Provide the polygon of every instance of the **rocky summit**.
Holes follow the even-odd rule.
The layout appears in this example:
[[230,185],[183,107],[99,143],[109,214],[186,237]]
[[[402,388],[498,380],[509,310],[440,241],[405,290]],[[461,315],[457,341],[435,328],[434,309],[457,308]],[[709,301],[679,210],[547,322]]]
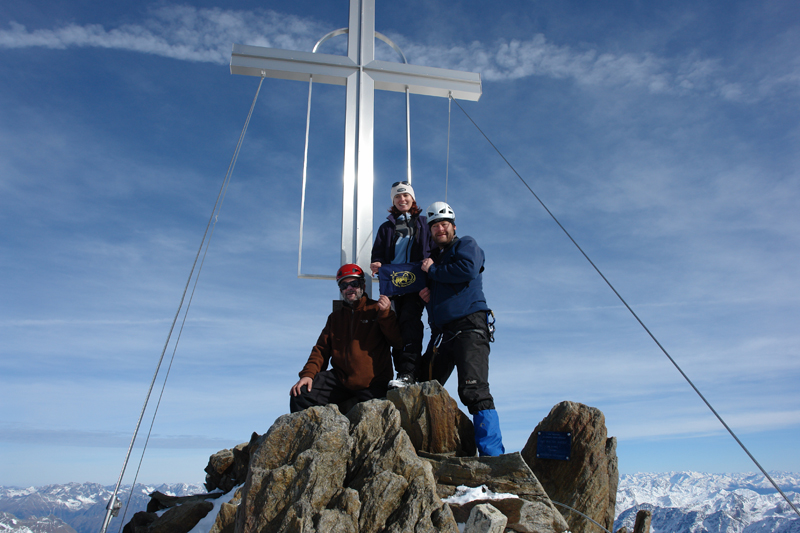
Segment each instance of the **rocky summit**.
[[[572,527],[557,508],[522,454],[516,452],[496,457],[476,457],[472,423],[438,382],[427,382],[391,391],[387,399],[358,403],[343,414],[336,404],[281,416],[264,435],[252,434],[250,441],[212,455],[206,468],[206,494],[177,498],[154,493],[147,511],[136,514],[123,530],[127,533],[187,533],[201,520],[214,523],[204,530],[212,533],[333,532],[350,533],[458,532],[460,522],[467,533],[494,531],[562,533]],[[569,485],[582,492],[581,501],[572,496],[569,501],[595,504],[584,510],[597,515],[592,519],[605,521],[608,508],[610,476],[617,470],[604,467],[602,483],[590,483],[591,474],[581,469],[581,482]],[[483,487],[500,498],[465,502],[450,501],[458,486]],[[606,465],[617,462],[612,449],[605,448]],[[576,440],[591,433],[583,429],[575,431]],[[571,403],[580,412],[591,408]],[[213,500],[227,493],[216,505]]]

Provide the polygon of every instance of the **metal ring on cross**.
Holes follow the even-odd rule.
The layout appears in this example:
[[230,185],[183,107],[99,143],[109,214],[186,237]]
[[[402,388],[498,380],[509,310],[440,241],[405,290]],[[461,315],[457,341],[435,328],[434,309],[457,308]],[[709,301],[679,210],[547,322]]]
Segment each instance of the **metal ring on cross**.
[[[309,75],[309,88],[304,151],[302,181],[300,227],[298,259],[298,277],[309,279],[333,279],[334,276],[306,274],[302,274],[302,255],[304,227],[304,214],[307,179],[308,151],[310,123],[311,100],[313,80],[313,75]],[[407,153],[407,180],[411,184],[411,158],[410,135],[410,99],[409,90],[407,86],[405,91],[406,99]],[[390,38],[375,30],[374,36],[388,45],[401,56],[404,64],[408,64],[407,58],[399,47]],[[321,45],[333,37],[349,33],[349,28],[341,28],[330,32],[321,38],[312,49],[312,53],[316,53]],[[449,134],[448,136],[448,150],[449,148]]]

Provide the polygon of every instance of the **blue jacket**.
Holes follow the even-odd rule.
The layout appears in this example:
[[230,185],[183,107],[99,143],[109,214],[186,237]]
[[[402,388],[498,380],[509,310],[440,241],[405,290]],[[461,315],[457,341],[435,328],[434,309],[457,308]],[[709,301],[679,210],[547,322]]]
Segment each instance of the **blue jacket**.
[[440,329],[448,323],[476,312],[489,310],[482,288],[482,274],[484,263],[484,252],[472,237],[466,236],[462,238],[455,237],[448,247],[443,250],[435,249],[430,257],[435,261],[428,271],[428,284],[431,292],[431,296],[427,306],[430,323]]
[[[393,214],[389,214],[386,221],[379,227],[377,235],[374,242],[371,254],[371,262],[380,262],[383,264],[390,264],[394,258],[395,252],[395,243],[397,239],[397,235],[395,231],[395,226],[396,220]],[[421,215],[411,217],[415,224],[415,233],[410,252],[410,262],[420,262],[431,255],[431,236],[426,217]]]

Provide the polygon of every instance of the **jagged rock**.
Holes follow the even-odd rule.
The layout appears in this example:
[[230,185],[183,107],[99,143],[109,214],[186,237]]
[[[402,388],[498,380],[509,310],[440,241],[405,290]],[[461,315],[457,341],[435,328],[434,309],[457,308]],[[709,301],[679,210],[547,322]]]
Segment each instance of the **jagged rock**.
[[[431,464],[437,483],[453,488],[462,485],[473,487],[484,485],[493,492],[514,494],[527,502],[514,502],[515,499],[493,500],[491,504],[503,511],[502,506],[509,506],[509,514],[504,513],[509,519],[508,527],[514,526],[515,530],[522,532],[528,531],[560,533],[568,529],[567,523],[551,502],[538,480],[519,453],[506,454],[496,457],[477,457],[463,458],[440,456],[420,452],[420,456],[424,458]],[[512,507],[517,507],[518,518],[513,515]],[[440,488],[439,494],[451,491]]]
[[430,381],[388,391],[387,399],[393,403],[400,413],[402,427],[409,436],[415,450],[438,454],[452,454],[458,456],[476,456],[476,449],[473,424],[468,416],[461,411],[455,401],[438,381]]
[[502,498],[504,499],[476,500],[460,504],[449,504],[457,522],[461,523],[468,522],[474,508],[482,504],[490,504],[497,510],[506,517],[506,528],[522,533],[548,531],[554,531],[549,527],[543,530],[541,526],[541,510],[534,504],[522,498]]
[[651,510],[643,509],[637,512],[634,527],[634,533],[650,533],[652,514]]
[[219,489],[226,493],[245,482],[247,474],[250,456],[250,448],[254,440],[260,436],[253,432],[250,442],[240,444],[232,449],[222,450],[211,456],[208,464],[205,468],[206,476],[205,486],[208,491]]
[[171,508],[151,523],[148,529],[148,533],[188,533],[203,518],[214,508],[213,503],[205,501],[188,503]]
[[227,502],[222,503],[214,523],[208,533],[234,533],[235,525],[236,512],[241,499],[242,491],[240,487],[236,492],[232,498]]
[[123,533],[188,533],[203,518],[213,509],[213,503],[204,501],[196,501],[172,507],[160,516],[153,512],[141,512],[135,513],[131,521],[123,527]]
[[210,456],[208,465],[205,469],[207,476],[213,476],[218,479],[222,476],[227,469],[233,464],[234,460],[233,451],[230,449],[224,449]]
[[159,517],[156,513],[140,511],[134,514],[130,521],[123,527],[123,533],[148,533],[150,524]]
[[242,499],[237,512],[235,531],[239,533],[254,533],[264,531],[287,531],[292,523],[296,528],[299,521],[314,520],[331,502],[338,487],[342,487],[346,472],[347,456],[346,452],[351,446],[348,421],[340,415],[337,409],[328,407],[315,407],[293,415],[285,415],[279,418],[265,435],[257,439],[251,454],[250,469],[242,493]]
[[407,434],[400,425],[400,414],[391,402],[374,400],[356,405],[347,415],[350,421],[353,440],[353,449],[349,466],[350,487],[358,490],[362,506],[359,523],[361,532],[374,532],[381,531],[402,533],[408,531],[422,532],[457,531],[456,525],[448,506],[442,503],[436,493],[436,483],[429,465],[418,457]]
[[235,529],[235,520],[237,508],[237,504],[227,503],[222,503],[214,524],[208,533],[233,533]]
[[[343,416],[336,405],[313,408],[280,417],[264,436],[254,433],[248,443],[213,454],[206,469],[208,490],[241,485],[231,501],[222,505],[210,533],[278,533],[282,532],[401,533],[457,533],[455,512],[461,521],[469,521],[470,510],[489,501],[480,501],[460,506],[444,504],[439,497],[451,495],[458,486],[485,486],[494,492],[514,494],[520,498],[491,499],[491,505],[506,518],[505,531],[548,533],[562,533],[570,527],[551,502],[542,485],[518,452],[497,457],[475,457],[472,423],[437,382],[428,382],[390,392],[391,401],[380,400],[358,403]],[[187,512],[195,505],[188,502],[206,495],[177,499],[154,494],[157,507],[183,502],[158,518],[144,513],[129,525],[127,533],[151,533],[164,530],[160,521],[169,513]],[[605,473],[613,472],[616,487],[615,439],[606,439]],[[181,532],[183,526],[169,525],[169,532]],[[477,517],[472,526],[479,527]]]
[[[400,415],[392,403],[384,400],[374,400],[356,405],[345,418],[335,406],[315,407],[279,418],[266,434],[250,442],[250,468],[235,518],[235,533],[296,532],[376,532],[399,533],[408,531],[425,532],[456,532],[457,528],[449,508],[436,496],[436,485],[429,465],[417,457],[407,435],[400,426]],[[220,524],[216,531],[225,531],[225,526]]]
[[150,498],[146,510],[149,514],[162,510],[189,503],[195,503],[218,498],[224,493],[199,494],[188,496],[171,496],[164,494],[159,491],[156,491],[150,494]]
[[[604,415],[600,410],[579,403],[564,401],[553,407],[551,411],[535,428],[521,454],[552,500],[572,507],[592,518],[608,530],[613,529],[615,499],[619,477],[617,466],[616,438],[607,438]],[[539,431],[572,432],[572,448],[569,460],[541,459],[536,457],[537,437]],[[562,513],[565,517],[572,533],[596,533],[596,526],[579,515],[563,508]]]
[[[126,533],[187,533],[203,518],[213,509],[213,503],[206,500],[219,498],[224,493],[202,494],[181,497],[165,495],[158,490],[150,494],[150,500],[147,505],[146,512],[136,513],[131,521],[122,530]],[[160,516],[156,512],[165,509],[169,509]]]
[[465,526],[464,533],[504,533],[507,522],[507,519],[505,515],[489,503],[483,503],[473,507]]

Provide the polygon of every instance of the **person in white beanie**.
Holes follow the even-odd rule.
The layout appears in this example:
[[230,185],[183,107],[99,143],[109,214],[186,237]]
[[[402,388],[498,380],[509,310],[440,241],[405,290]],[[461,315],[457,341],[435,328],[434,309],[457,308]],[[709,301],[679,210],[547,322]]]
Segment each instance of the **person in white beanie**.
[[[393,264],[420,263],[430,256],[431,246],[430,230],[425,216],[420,214],[422,210],[417,206],[413,188],[407,181],[399,181],[392,184],[390,196],[392,203],[387,220],[379,228],[372,250],[370,269],[375,276],[383,265]],[[422,314],[425,306],[417,291],[390,297],[394,306],[403,340],[403,348],[393,352],[393,359],[397,377],[390,385],[403,386],[416,383],[424,333]]]

